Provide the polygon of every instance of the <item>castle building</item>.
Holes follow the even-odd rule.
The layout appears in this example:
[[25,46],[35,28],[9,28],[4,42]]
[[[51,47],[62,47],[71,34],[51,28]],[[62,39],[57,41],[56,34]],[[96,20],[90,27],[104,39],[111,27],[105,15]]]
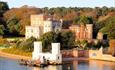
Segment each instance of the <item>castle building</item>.
[[62,63],[62,55],[60,51],[60,43],[52,43],[52,48],[51,52],[49,52],[43,53],[42,50],[42,42],[34,42],[34,50],[32,54],[32,59],[34,60],[38,60],[42,59],[46,58],[44,59],[51,61],[49,62]]
[[52,20],[54,19],[50,16],[42,14],[38,15],[31,15],[30,20],[31,18],[31,25],[30,26],[26,26],[26,30],[25,35],[26,39],[30,38],[31,37],[39,38],[42,34],[48,32],[53,31],[57,32],[55,31],[61,31],[62,27],[62,20],[58,21],[56,20]]
[[88,24],[84,25],[83,24],[79,25],[73,25],[69,27],[70,30],[75,33],[76,40],[79,39],[92,39],[93,37],[93,24]]

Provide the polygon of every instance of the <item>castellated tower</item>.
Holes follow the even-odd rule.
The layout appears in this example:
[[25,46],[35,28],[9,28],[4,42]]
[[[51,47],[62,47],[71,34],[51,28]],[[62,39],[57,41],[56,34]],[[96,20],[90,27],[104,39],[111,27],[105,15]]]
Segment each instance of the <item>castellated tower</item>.
[[47,16],[43,14],[39,14],[41,15],[31,15],[30,20],[31,18],[31,26],[43,26],[44,22],[45,19],[46,21],[47,17]]
[[76,34],[75,32],[76,39],[79,39],[80,37],[80,27],[78,25],[76,28]]
[[81,24],[80,27],[80,39],[85,39],[86,37],[86,28],[84,24]]
[[38,57],[41,52],[42,54],[42,42],[34,42],[34,50],[32,54],[32,59],[35,60],[39,59],[39,57]]
[[56,62],[62,63],[62,56],[60,50],[60,43],[52,43],[52,53],[53,57],[50,59],[52,59]]
[[87,39],[92,39],[93,37],[92,33],[93,35],[93,24],[86,24],[87,33],[86,36],[87,34]]
[[52,54],[56,54],[54,55],[60,54],[60,43],[52,43]]
[[69,27],[70,30],[75,33],[76,40],[79,39],[92,39],[93,37],[93,24],[82,24],[78,25],[73,25]]
[[60,43],[52,43],[52,50],[51,51],[53,52],[42,52],[42,42],[34,42],[34,50],[32,54],[32,59],[35,60],[40,60],[40,62],[42,58],[42,61],[45,57],[45,59],[50,61],[53,62],[58,63],[62,63],[62,54],[60,52]]

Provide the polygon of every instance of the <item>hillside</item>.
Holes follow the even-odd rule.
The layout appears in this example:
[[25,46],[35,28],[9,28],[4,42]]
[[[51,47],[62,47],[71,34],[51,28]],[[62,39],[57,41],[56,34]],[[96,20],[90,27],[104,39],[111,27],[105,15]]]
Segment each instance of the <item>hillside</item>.
[[[47,7],[43,8],[39,8],[26,6],[23,6],[19,8],[13,8],[5,10],[5,12],[1,13],[0,14],[1,15],[2,15],[4,16],[1,16],[0,21],[1,22],[0,25],[0,35],[6,35],[17,36],[24,35],[25,33],[25,26],[30,25],[30,15],[33,14],[42,14],[40,13],[48,14],[52,15],[56,20],[63,19],[63,28],[66,29],[70,26],[70,25],[76,23],[74,24],[78,23],[74,21],[78,21],[80,20],[79,17],[84,16],[90,17],[93,22],[91,23],[94,24],[94,34],[97,34],[98,31],[104,27],[109,27],[105,24],[109,24],[109,21],[115,20],[114,18],[112,19],[110,19],[110,18],[115,16],[115,8],[113,7],[109,8],[105,7],[105,6],[101,8],[97,7],[93,8],[89,8],[83,7],[84,8],[74,7],[65,8],[67,7],[48,8]],[[114,22],[110,22],[111,24],[115,24]],[[1,7],[0,12],[2,9]],[[1,2],[0,4],[2,4]],[[113,36],[112,38],[114,38]]]

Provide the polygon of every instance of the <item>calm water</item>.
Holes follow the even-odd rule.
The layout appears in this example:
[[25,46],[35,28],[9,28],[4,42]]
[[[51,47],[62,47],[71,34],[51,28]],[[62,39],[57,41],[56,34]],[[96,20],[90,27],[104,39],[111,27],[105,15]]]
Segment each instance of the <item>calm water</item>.
[[31,67],[23,66],[18,64],[17,60],[14,60],[0,57],[0,70],[115,70],[115,62],[111,62],[101,61],[92,60],[88,61],[78,61],[80,62],[76,61],[65,62],[66,64],[62,66],[61,65],[59,66],[50,66],[43,68],[39,68]]

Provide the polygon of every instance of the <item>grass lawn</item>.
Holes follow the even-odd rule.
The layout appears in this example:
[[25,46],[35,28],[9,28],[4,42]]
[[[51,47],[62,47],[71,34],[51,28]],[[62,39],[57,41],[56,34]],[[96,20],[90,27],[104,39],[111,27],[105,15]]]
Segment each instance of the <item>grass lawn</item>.
[[4,48],[6,49],[2,49],[1,51],[6,53],[19,55],[31,57],[32,53],[33,52],[26,52],[19,50],[15,48]]

